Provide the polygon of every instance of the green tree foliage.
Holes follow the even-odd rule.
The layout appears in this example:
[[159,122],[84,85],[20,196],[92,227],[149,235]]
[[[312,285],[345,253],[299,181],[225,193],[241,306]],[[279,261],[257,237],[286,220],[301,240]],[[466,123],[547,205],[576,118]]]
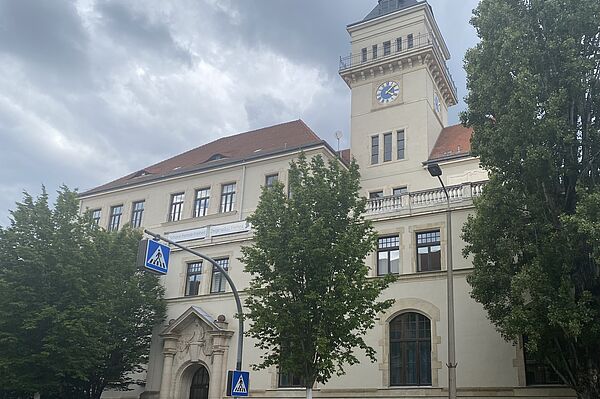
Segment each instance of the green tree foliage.
[[465,253],[474,255],[475,270],[469,278],[473,297],[483,304],[491,320],[507,340],[517,341],[523,334],[528,337],[527,347],[530,353],[549,364],[564,382],[574,388],[581,398],[600,398],[600,113],[600,2],[596,0],[482,0],[471,19],[482,41],[467,53],[466,60],[469,93],[467,97],[468,110],[463,116],[463,122],[474,127],[473,152],[481,158],[481,163],[490,173],[490,180],[477,204],[477,215],[470,218],[464,230],[464,237],[468,244]]
[[80,215],[77,194],[62,186],[54,207],[50,208],[46,191],[35,199],[26,193],[23,200],[12,213],[11,225],[0,230],[0,346],[0,384],[7,398],[24,398],[35,392],[40,392],[43,398],[99,398],[106,386],[124,390],[132,382],[131,373],[139,372],[147,361],[152,329],[164,316],[163,290],[156,277],[136,270],[137,247],[141,234],[126,227],[117,232],[108,232],[97,227],[88,215]]
[[343,365],[358,363],[353,349],[361,348],[371,360],[375,361],[375,351],[365,343],[363,336],[374,324],[378,313],[392,305],[391,300],[376,302],[381,292],[392,279],[370,279],[364,257],[375,248],[376,236],[369,222],[363,218],[366,200],[358,196],[360,174],[354,161],[347,170],[336,160],[326,163],[319,155],[308,161],[303,154],[297,162],[292,162],[289,174],[289,197],[281,183],[263,190],[256,212],[249,219],[255,232],[253,245],[242,249],[247,271],[253,276],[246,305],[249,311],[246,316],[252,321],[248,334],[257,340],[258,347],[266,352],[257,368],[276,366],[283,372],[290,372],[301,378],[307,388],[307,397],[315,381],[325,383],[334,374],[343,375]]

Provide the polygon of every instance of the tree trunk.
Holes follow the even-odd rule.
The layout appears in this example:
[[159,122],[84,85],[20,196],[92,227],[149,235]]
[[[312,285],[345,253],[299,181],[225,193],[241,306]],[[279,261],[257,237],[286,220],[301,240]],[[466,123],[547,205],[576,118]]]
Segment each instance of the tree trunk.
[[306,399],[312,399],[312,387],[306,387]]

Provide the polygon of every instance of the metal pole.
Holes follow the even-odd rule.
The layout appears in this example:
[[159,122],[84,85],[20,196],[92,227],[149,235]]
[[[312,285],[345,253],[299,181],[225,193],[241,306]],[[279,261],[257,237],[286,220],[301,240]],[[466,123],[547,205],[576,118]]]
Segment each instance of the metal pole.
[[452,249],[452,236],[451,213],[449,194],[440,176],[437,176],[443,188],[447,201],[446,217],[447,227],[447,302],[448,324],[448,361],[447,365],[448,369],[449,399],[456,399],[456,369],[457,365],[456,361],[455,344],[455,331],[454,308],[454,295]]
[[226,271],[213,259],[208,256],[177,243],[158,234],[145,229],[144,232],[158,240],[161,240],[210,262],[213,266],[217,268],[226,279],[231,289],[235,299],[237,308],[239,325],[239,331],[237,353],[237,357],[236,370],[242,370],[243,339],[244,333],[244,322],[240,297],[234,283]]

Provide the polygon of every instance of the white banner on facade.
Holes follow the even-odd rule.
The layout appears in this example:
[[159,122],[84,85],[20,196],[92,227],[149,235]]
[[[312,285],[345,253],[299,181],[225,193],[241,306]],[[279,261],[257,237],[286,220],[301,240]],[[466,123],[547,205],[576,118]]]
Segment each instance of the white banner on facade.
[[238,222],[220,225],[215,226],[211,226],[210,229],[211,236],[219,236],[232,234],[246,232],[250,230],[251,228],[250,224],[245,221]]
[[200,228],[169,233],[165,234],[167,238],[175,242],[179,242],[206,238],[208,230],[207,226]]

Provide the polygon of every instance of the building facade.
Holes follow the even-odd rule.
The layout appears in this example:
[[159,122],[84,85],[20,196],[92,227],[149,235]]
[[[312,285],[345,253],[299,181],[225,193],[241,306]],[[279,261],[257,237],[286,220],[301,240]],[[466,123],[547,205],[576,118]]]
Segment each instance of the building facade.
[[[340,75],[351,91],[351,148],[338,154],[300,120],[231,136],[225,137],[81,194],[81,210],[89,209],[100,227],[116,229],[127,223],[157,232],[214,258],[230,274],[244,298],[249,276],[244,273],[240,248],[252,242],[252,229],[245,221],[257,206],[261,188],[279,180],[286,185],[289,163],[302,152],[310,157],[318,154],[326,158],[356,159],[361,167],[363,193],[368,199],[367,218],[372,220],[379,237],[377,250],[366,258],[372,278],[393,272],[400,277],[382,295],[396,300],[367,335],[366,342],[378,352],[376,364],[365,358],[325,385],[315,385],[314,397],[343,398],[448,397],[448,372],[447,251],[450,237],[452,250],[458,396],[473,398],[495,397],[560,398],[573,396],[568,389],[550,384],[555,381],[545,367],[526,360],[521,346],[506,343],[490,324],[482,307],[470,298],[466,277],[473,265],[462,256],[461,227],[473,209],[473,200],[481,193],[487,176],[470,152],[471,131],[461,126],[448,126],[448,108],[457,103],[457,92],[445,62],[451,57],[429,5],[423,0],[381,0],[363,20],[348,26],[353,54],[340,59]],[[145,384],[129,392],[106,392],[104,398],[213,399],[225,396],[226,371],[235,368],[238,331],[234,298],[219,271],[193,255],[173,249],[168,274],[162,278],[169,308],[166,324],[155,328]],[[305,394],[298,379],[274,369],[251,373],[251,397],[274,398],[301,397]],[[251,339],[245,339],[244,368],[259,361],[260,353]],[[439,182],[428,173],[427,165],[439,164],[449,197],[448,203]],[[447,205],[451,210],[451,230],[446,221]]]

